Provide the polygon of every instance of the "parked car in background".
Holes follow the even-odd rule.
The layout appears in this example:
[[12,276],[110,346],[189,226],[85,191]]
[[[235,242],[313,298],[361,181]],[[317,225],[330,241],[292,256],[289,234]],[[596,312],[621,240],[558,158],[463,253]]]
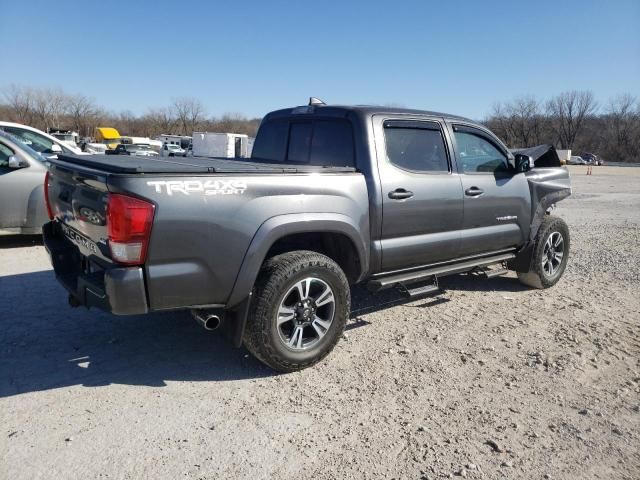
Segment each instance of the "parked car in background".
[[118,144],[114,150],[108,150],[104,153],[112,155],[129,155],[140,156],[157,157],[158,153],[151,149],[149,145],[137,144]]
[[107,150],[107,145],[99,143],[96,143],[88,141],[83,141],[80,145],[81,150],[86,153],[95,154],[105,154]]
[[13,233],[32,234],[40,234],[42,226],[48,219],[44,197],[44,180],[48,165],[48,160],[17,137],[5,132],[0,132],[0,229],[9,231]]
[[167,156],[171,157],[176,156],[183,156],[183,157],[187,155],[187,151],[179,146],[171,144],[164,144],[160,152],[160,156]]
[[579,155],[590,165],[601,165],[601,162],[598,156],[598,155],[591,153],[586,152]]
[[14,136],[19,140],[27,145],[37,152],[47,157],[55,158],[58,153],[86,155],[80,148],[72,146],[42,131],[32,127],[16,123],[0,121],[0,130],[4,131]]
[[582,157],[578,156],[571,156],[568,162],[568,164],[573,165],[587,165],[587,163]]

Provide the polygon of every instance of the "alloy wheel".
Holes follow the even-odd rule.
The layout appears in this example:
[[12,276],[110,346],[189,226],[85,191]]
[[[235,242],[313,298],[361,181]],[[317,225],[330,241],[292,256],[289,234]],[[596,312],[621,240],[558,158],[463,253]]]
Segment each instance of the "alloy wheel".
[[335,298],[334,293],[329,284],[319,278],[307,277],[294,284],[285,294],[282,298],[277,313],[277,327],[280,339],[287,347],[293,350],[306,350],[316,345],[328,332],[335,315]]

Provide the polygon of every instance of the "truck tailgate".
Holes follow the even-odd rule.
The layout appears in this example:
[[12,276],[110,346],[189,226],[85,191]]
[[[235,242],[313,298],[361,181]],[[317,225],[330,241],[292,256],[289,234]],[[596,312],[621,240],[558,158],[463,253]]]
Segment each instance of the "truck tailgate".
[[57,277],[70,294],[70,303],[76,305],[95,306],[116,314],[130,314],[147,313],[148,306],[142,266],[123,266],[112,261],[108,241],[107,210],[108,194],[106,177],[100,173],[53,163],[47,177],[49,203],[54,220],[44,225],[43,230],[45,247],[49,253]]
[[48,179],[48,195],[53,215],[60,224],[64,236],[78,247],[82,255],[89,257],[95,257],[102,262],[110,262],[110,254],[107,242],[107,228],[106,213],[108,194],[105,176],[82,169],[68,168],[56,165],[52,165]]

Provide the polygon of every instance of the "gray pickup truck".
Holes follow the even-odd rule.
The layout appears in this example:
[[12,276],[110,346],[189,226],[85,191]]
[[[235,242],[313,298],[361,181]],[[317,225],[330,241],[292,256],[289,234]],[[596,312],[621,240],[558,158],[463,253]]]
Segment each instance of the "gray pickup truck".
[[548,214],[551,206],[571,193],[568,171],[560,166],[536,167],[529,156],[511,154],[502,142],[487,129],[465,118],[426,111],[365,106],[328,106],[314,99],[308,105],[271,112],[262,121],[250,159],[117,157],[58,155],[44,181],[50,221],[43,226],[44,240],[58,280],[68,289],[70,305],[96,306],[119,316],[185,308],[207,329],[222,328],[237,346],[244,344],[259,360],[279,371],[292,371],[307,367],[326,357],[340,338],[350,314],[350,286],[364,281],[371,290],[399,287],[409,298],[438,293],[438,277],[461,272],[480,272],[489,277],[515,270],[525,284],[541,289],[554,285],[564,272],[569,252],[569,230],[562,220]]

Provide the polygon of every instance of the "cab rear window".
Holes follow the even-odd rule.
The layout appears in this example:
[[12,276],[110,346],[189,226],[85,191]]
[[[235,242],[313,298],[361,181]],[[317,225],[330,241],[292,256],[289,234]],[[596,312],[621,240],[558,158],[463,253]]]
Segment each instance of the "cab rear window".
[[260,127],[254,146],[252,154],[252,159],[283,163],[301,165],[324,166],[343,166],[350,167],[355,166],[353,134],[351,124],[345,120],[323,119],[298,121],[278,120],[270,121]]
[[272,120],[261,125],[257,134],[252,151],[252,158],[254,159],[279,163],[283,163],[286,154],[289,123],[287,120]]

